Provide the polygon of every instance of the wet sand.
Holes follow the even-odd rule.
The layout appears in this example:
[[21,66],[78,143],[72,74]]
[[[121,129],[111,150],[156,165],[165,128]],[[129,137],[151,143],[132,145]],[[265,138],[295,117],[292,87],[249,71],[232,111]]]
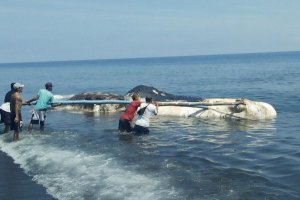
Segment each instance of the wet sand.
[[12,158],[5,153],[0,150],[0,199],[7,200],[55,200],[51,195],[47,194],[46,189],[42,186],[34,182],[30,176],[26,175],[19,165],[14,163]]

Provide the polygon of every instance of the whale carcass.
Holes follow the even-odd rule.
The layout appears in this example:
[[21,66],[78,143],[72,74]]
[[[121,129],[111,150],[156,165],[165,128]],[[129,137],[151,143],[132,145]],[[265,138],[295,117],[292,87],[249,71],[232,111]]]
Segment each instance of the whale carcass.
[[159,106],[158,115],[172,116],[187,117],[193,117],[205,119],[214,119],[227,118],[246,119],[255,120],[268,119],[272,119],[276,117],[277,113],[273,106],[267,103],[263,102],[253,101],[246,99],[240,98],[236,99],[230,98],[214,98],[204,99],[200,97],[180,96],[167,93],[159,90],[153,87],[141,85],[130,90],[125,97],[129,98],[128,97],[135,93],[142,97],[149,96],[153,98],[154,100],[159,101]]
[[194,117],[204,119],[226,119],[224,118],[256,120],[267,119],[272,119],[276,117],[277,113],[273,106],[264,102],[253,101],[248,99],[236,98],[238,99],[228,98],[214,98],[204,99],[200,97],[180,96],[167,93],[159,90],[153,87],[142,85],[140,85],[128,91],[124,96],[112,94],[94,93],[83,93],[73,96],[70,100],[74,102],[82,100],[89,102],[94,102],[93,104],[83,105],[75,105],[79,108],[86,110],[90,110],[94,112],[100,111],[109,112],[114,112],[123,110],[128,103],[130,102],[132,94],[136,93],[143,99],[147,96],[151,97],[159,103],[158,115],[167,116],[190,117]]

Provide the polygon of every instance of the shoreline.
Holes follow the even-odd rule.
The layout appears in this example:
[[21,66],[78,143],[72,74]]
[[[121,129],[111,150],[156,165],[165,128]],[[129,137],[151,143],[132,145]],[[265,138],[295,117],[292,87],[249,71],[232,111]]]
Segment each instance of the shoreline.
[[46,192],[46,188],[38,184],[32,180],[32,177],[28,176],[19,165],[14,163],[13,159],[4,152],[0,150],[0,178],[1,176],[0,183],[0,199],[19,200],[19,199],[28,200],[34,200],[38,199],[49,200],[56,200]]

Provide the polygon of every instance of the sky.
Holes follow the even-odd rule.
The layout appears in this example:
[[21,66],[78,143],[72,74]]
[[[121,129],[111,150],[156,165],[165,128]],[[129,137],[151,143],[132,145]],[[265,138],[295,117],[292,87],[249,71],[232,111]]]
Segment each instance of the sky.
[[154,57],[226,54],[289,51],[300,51],[300,0],[294,0],[104,0],[0,0],[0,63],[79,60]]

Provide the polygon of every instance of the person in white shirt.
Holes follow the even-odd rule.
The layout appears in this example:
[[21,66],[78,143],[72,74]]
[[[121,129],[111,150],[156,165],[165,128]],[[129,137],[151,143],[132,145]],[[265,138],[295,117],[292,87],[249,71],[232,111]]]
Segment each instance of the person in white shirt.
[[153,115],[157,115],[158,111],[158,105],[157,101],[156,103],[153,102],[151,97],[146,97],[146,103],[142,103],[139,109],[138,110],[146,107],[146,108],[143,114],[139,115],[136,121],[133,131],[136,134],[147,134],[149,133],[150,119]]

